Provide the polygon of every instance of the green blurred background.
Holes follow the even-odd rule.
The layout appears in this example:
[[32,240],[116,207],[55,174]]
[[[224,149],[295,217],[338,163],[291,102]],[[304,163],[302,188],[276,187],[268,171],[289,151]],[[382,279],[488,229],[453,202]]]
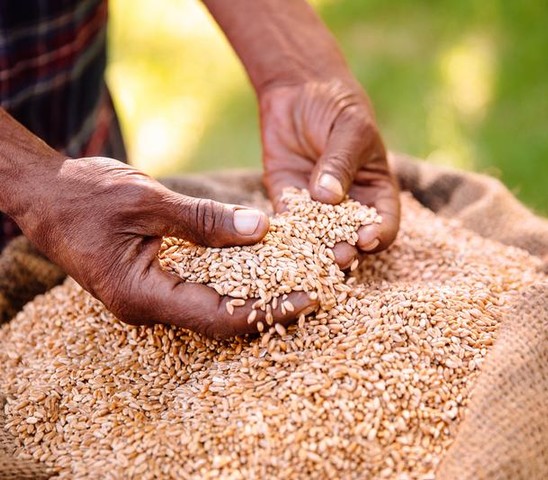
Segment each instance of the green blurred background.
[[[521,199],[538,212],[548,214],[548,4],[543,0],[438,0],[317,0],[312,2],[340,43],[352,69],[373,100],[381,130],[390,149],[411,154],[429,161],[489,173],[502,179]],[[114,95],[133,164],[155,176],[176,172],[260,166],[260,147],[256,101],[241,67],[222,34],[198,0],[111,0],[110,59],[107,76]]]

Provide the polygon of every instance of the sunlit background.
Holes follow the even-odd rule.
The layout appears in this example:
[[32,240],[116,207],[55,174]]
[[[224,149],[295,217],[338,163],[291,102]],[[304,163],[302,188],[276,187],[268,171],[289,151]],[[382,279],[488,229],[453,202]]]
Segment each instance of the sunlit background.
[[[485,172],[499,177],[525,202],[539,212],[548,213],[548,4],[542,0],[450,0],[433,2],[429,0],[317,0],[312,3],[339,41],[352,69],[373,100],[381,130],[390,149],[411,154],[432,162]],[[256,102],[243,70],[222,34],[199,0],[111,0],[110,55],[108,78],[121,119],[132,163],[156,177],[177,172],[260,166],[260,147]]]

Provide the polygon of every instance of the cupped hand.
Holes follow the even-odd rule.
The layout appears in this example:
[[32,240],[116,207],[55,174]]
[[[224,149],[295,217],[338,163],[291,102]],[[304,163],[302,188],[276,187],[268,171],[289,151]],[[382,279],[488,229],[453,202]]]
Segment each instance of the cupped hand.
[[[31,241],[120,319],[131,324],[165,323],[180,326],[218,338],[257,331],[256,325],[247,323],[250,305],[236,308],[233,315],[229,315],[225,307],[228,298],[219,296],[214,290],[204,285],[187,283],[160,268],[157,256],[162,236],[180,237],[202,245],[218,247],[253,244],[263,238],[269,227],[268,216],[257,210],[177,194],[141,172],[117,161],[106,158],[87,158],[60,161],[52,173],[46,175],[33,193],[34,206],[17,220],[24,232]],[[293,294],[290,299],[295,306],[294,313],[275,312],[275,320],[283,324],[290,323],[302,310],[310,310],[312,303],[305,294]],[[264,319],[258,314],[256,321]]]
[[[377,252],[387,248],[394,240],[398,232],[400,217],[400,206],[397,183],[388,166],[385,148],[379,134],[369,102],[364,92],[355,81],[309,81],[292,85],[272,86],[259,94],[265,185],[277,212],[285,209],[279,198],[284,188],[290,186],[309,189],[314,200],[337,205],[347,194],[362,204],[375,207],[382,216],[383,222],[379,225],[361,227],[357,247],[363,252]],[[350,264],[357,253],[356,249],[347,244],[340,244],[335,247],[336,262],[345,269]]]

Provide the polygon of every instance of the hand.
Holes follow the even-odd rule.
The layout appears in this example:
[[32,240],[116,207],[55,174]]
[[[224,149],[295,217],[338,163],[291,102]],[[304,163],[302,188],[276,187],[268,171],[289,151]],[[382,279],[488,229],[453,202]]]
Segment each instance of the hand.
[[[157,258],[162,236],[174,236],[187,239],[196,243],[216,247],[253,244],[260,240],[269,228],[268,219],[264,213],[244,207],[224,204],[177,194],[136,169],[107,158],[60,160],[52,175],[46,174],[41,183],[32,193],[34,207],[16,218],[27,237],[51,259],[60,266],[84,288],[101,301],[121,320],[131,324],[165,323],[180,326],[215,337],[226,337],[238,334],[257,331],[255,325],[246,324],[251,305],[238,308],[231,317],[224,306],[229,299],[218,295],[212,288],[198,284],[186,283],[177,277],[161,270]],[[290,296],[296,312],[284,315],[275,311],[275,320],[286,325],[304,309],[309,309],[312,303],[304,292]],[[264,320],[264,315],[258,315],[257,320]]]
[[[383,222],[379,225],[362,227],[359,231],[358,248],[365,252],[377,252],[388,247],[395,238],[399,227],[400,207],[397,184],[389,169],[384,146],[379,134],[367,97],[357,82],[347,79],[343,81],[306,81],[291,85],[273,86],[259,93],[264,165],[265,171],[264,178],[267,191],[277,211],[284,210],[280,198],[283,188],[290,186],[309,189],[313,199],[326,203],[338,204],[346,194],[363,204],[375,207],[382,216]],[[343,268],[348,267],[357,253],[356,249],[346,244],[340,244],[335,247],[337,262]]]

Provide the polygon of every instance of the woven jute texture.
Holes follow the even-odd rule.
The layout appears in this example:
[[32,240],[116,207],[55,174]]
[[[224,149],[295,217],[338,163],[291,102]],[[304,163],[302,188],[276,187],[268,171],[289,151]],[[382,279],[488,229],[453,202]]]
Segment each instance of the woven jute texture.
[[[56,285],[62,281],[65,275],[60,269],[43,256],[24,238],[20,237],[12,241],[0,255],[0,324],[8,320],[13,316],[31,299]],[[4,399],[0,391],[0,479],[41,479],[50,477],[48,470],[39,464],[14,458],[12,454],[13,440],[4,429],[4,417],[3,413]]]
[[31,299],[38,294],[48,290],[62,281],[65,275],[60,269],[43,256],[22,236],[13,240],[5,249],[0,257],[0,324],[12,317]]
[[3,409],[4,399],[0,397],[0,405],[2,409],[2,413],[0,413],[0,479],[5,480],[38,480],[50,478],[53,473],[41,464],[15,458],[12,453],[13,440],[4,429],[4,420]]
[[[548,478],[548,281],[532,286],[523,293],[501,321],[499,335],[487,358],[477,382],[467,411],[454,442],[438,469],[436,479],[508,479],[539,480]],[[518,202],[498,180],[488,177],[434,166],[399,156],[391,159],[403,189],[408,190],[423,204],[441,216],[457,219],[466,227],[485,237],[522,248],[543,260],[544,272],[548,274],[548,221],[534,215]],[[0,254],[0,319],[5,322],[36,295],[59,283],[63,277],[62,272],[43,257],[25,239],[19,238]],[[207,197],[232,203],[250,203],[265,202],[259,174],[244,171],[167,179],[163,182],[170,188],[190,195]],[[0,479],[46,478],[53,474],[39,464],[22,462],[13,456],[13,442],[3,429],[3,410],[0,410]],[[0,406],[4,400],[0,391]]]

